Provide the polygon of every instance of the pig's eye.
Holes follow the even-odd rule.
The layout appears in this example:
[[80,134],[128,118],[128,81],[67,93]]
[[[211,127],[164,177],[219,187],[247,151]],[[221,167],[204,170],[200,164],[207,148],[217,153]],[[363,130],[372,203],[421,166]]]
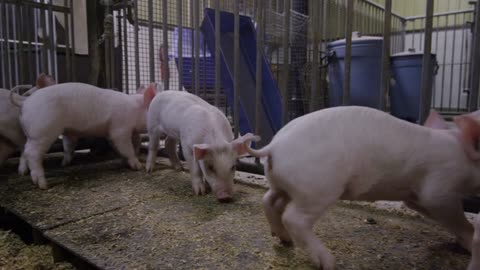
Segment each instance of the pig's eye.
[[215,172],[214,166],[212,165],[208,165],[207,168],[209,171],[214,172]]
[[236,170],[236,166],[234,164],[231,168],[231,171],[235,171]]

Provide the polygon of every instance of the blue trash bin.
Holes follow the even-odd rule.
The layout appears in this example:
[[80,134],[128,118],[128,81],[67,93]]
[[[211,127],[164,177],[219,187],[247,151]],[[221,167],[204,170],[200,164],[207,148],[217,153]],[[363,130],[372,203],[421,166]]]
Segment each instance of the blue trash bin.
[[[407,52],[403,52],[391,56],[392,83],[389,94],[390,98],[390,106],[391,114],[396,117],[414,123],[418,123],[419,119],[419,114],[421,94],[422,67],[423,57],[424,53]],[[432,67],[432,72],[430,76],[435,76],[438,69],[438,66],[435,54],[431,54]],[[431,103],[432,88],[427,91],[427,102],[426,106],[430,109]]]
[[[354,37],[352,37],[351,81],[350,94],[350,101],[348,105],[353,105],[380,108],[380,95],[382,87],[382,79],[381,74],[383,38],[366,36],[362,37],[357,37],[354,32]],[[345,58],[346,40],[342,39],[328,44],[327,49],[330,54],[328,68],[329,90],[329,107],[342,105],[343,93]]]

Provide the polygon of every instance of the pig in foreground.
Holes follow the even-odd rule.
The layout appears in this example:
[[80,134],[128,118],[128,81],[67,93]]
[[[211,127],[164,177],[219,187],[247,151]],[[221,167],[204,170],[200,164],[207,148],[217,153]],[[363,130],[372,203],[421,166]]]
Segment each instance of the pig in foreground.
[[[48,188],[42,164],[43,156],[55,140],[62,134],[65,151],[64,163],[70,163],[77,139],[86,136],[109,138],[120,155],[125,158],[132,169],[140,170],[142,166],[135,154],[134,143],[139,143],[139,133],[146,132],[146,112],[149,104],[155,94],[155,89],[151,86],[142,94],[129,95],[108,89],[101,89],[91,85],[80,83],[66,83],[50,86],[47,91],[39,91],[27,99],[23,104],[20,120],[28,140],[23,154],[27,161],[33,183],[43,189]],[[25,173],[26,168],[21,168],[21,173]]]
[[[352,106],[326,109],[302,116],[290,122],[275,135],[270,144],[259,150],[253,150],[246,146],[249,153],[256,157],[266,157],[265,174],[270,183],[270,188],[263,198],[264,209],[271,228],[272,235],[279,237],[282,242],[289,243],[293,240],[296,245],[304,249],[315,263],[324,269],[334,269],[335,261],[333,256],[312,230],[315,221],[332,205],[338,200],[357,200],[370,201],[381,200],[402,201],[410,208],[435,220],[456,236],[457,240],[464,249],[470,250],[472,245],[473,228],[464,215],[462,201],[464,195],[478,192],[480,185],[480,153],[474,148],[474,143],[480,135],[480,125],[469,116],[461,116],[454,119],[458,130],[436,129],[444,126],[443,120],[433,113],[428,122],[431,127],[420,126],[400,120],[386,113],[370,108]],[[247,141],[258,140],[257,136],[250,135]]]
[[474,222],[474,234],[472,242],[472,251],[471,249],[472,256],[471,260],[468,266],[467,270],[476,270],[480,269],[480,214],[477,214],[477,215]]
[[234,139],[230,124],[222,112],[198,97],[187,92],[170,90],[157,94],[153,100],[148,111],[147,122],[149,137],[149,152],[146,165],[147,172],[151,172],[154,166],[159,140],[166,135],[166,147],[172,166],[176,169],[181,169],[181,165],[177,155],[176,148],[179,140],[191,175],[192,186],[196,195],[202,195],[206,193],[205,179],[220,202],[227,202],[232,200],[233,192],[233,180],[236,168],[236,159],[241,155],[245,154],[244,137]]
[[[6,159],[18,150],[23,150],[26,139],[19,120],[20,114],[20,108],[16,105],[16,101],[23,101],[27,98],[19,95],[10,90],[0,89],[0,167]],[[37,79],[35,87],[31,88],[28,92],[30,96],[34,91],[47,86],[55,84],[55,80],[51,77],[42,73]]]

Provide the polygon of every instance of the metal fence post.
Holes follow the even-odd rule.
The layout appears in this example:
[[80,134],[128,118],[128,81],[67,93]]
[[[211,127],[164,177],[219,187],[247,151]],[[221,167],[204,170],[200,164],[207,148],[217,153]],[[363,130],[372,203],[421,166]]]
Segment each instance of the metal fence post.
[[256,55],[257,53],[256,64],[256,94],[255,107],[256,105],[255,112],[255,133],[260,135],[260,131],[262,124],[260,118],[261,111],[262,97],[262,86],[263,80],[262,82],[263,66],[263,47],[264,25],[264,14],[265,0],[257,0],[257,24],[258,28],[257,32]]
[[318,89],[318,85],[319,79],[317,75],[319,74],[319,64],[318,62],[319,54],[320,32],[322,28],[320,25],[320,15],[319,17],[320,12],[319,8],[321,7],[322,3],[319,1],[312,1],[312,24],[313,40],[312,51],[313,49],[312,55],[313,59],[312,60],[311,76],[312,82],[310,92],[310,101],[309,112],[315,111],[316,107]]
[[470,98],[468,108],[469,112],[474,111],[478,108],[479,84],[480,84],[480,18],[480,3],[476,1],[475,8],[475,15],[473,37],[472,60],[471,79]]
[[221,34],[220,27],[221,27],[220,20],[220,0],[215,0],[215,98],[214,103],[216,107],[219,107],[219,99],[221,84],[221,72],[220,63],[221,65],[220,58],[220,32]]
[[392,0],[385,0],[384,28],[383,31],[383,41],[382,64],[382,74],[383,84],[381,88],[379,100],[379,109],[384,111],[385,107],[385,96],[389,89],[390,81],[390,47],[391,25],[391,18]]
[[199,5],[198,0],[193,0],[193,21],[194,41],[193,43],[194,45],[194,93],[199,96],[200,84],[199,78],[200,74],[199,70],[200,62],[200,43],[199,45],[200,40],[199,33]]
[[290,0],[284,0],[284,8],[283,12],[284,16],[284,33],[282,41],[283,52],[282,81],[281,87],[282,107],[282,125],[285,125],[287,123],[288,109],[288,101],[289,67],[289,50],[290,28],[290,16],[291,12],[290,11],[291,5]]
[[105,16],[104,23],[104,38],[105,60],[105,74],[106,86],[107,88],[111,88],[113,87],[112,74],[113,67],[111,65],[111,51],[113,47],[113,17],[111,14],[107,14],[109,15]]
[[431,107],[426,104],[430,104],[432,87],[432,72],[431,49],[432,40],[433,20],[434,0],[426,0],[426,9],[425,30],[424,53],[423,57],[422,70],[421,95],[419,114],[419,124],[423,124],[427,117]]
[[239,1],[235,1],[234,6],[234,86],[233,84],[234,90],[234,135],[235,137],[240,133],[239,128],[239,95],[238,97],[239,89],[239,55],[240,51],[239,44],[239,29],[240,25],[239,10]]
[[153,22],[153,0],[148,0],[148,25],[149,45],[149,50],[151,57],[149,57],[150,82],[155,82],[155,60],[153,56],[155,55],[154,47],[154,43]]
[[343,93],[343,105],[349,105],[350,101],[350,90],[351,80],[350,75],[351,77],[351,61],[352,39],[352,34],[354,10],[354,0],[347,0],[347,6],[346,29],[346,39],[345,62],[345,77]]
[[183,29],[182,4],[183,0],[177,0],[177,11],[178,35],[178,42],[177,46],[178,54],[178,68],[179,76],[178,74],[179,82],[178,89],[180,92],[183,88]]
[[167,0],[163,0],[162,3],[162,15],[163,45],[163,49],[161,53],[163,54],[163,59],[164,81],[164,89],[170,89],[169,80],[169,66],[168,61],[169,63],[168,54],[168,28],[167,21],[168,11]]

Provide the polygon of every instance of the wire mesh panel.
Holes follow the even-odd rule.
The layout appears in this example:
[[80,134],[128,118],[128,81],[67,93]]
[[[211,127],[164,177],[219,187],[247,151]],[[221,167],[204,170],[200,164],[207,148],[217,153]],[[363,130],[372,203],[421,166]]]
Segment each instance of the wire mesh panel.
[[0,87],[10,89],[17,85],[34,84],[37,76],[41,73],[51,74],[58,82],[75,80],[74,67],[75,63],[74,22],[71,15],[73,11],[73,2],[69,0],[62,0],[12,1],[2,0],[0,4]]
[[[461,10],[461,11],[441,13],[434,15],[434,26],[432,40],[432,53],[436,54],[438,65],[433,87],[432,106],[436,109],[445,113],[458,113],[467,111],[470,88],[469,77],[471,62],[472,35],[471,28],[471,24],[473,20],[473,10]],[[423,47],[424,36],[421,25],[424,21],[424,17],[413,17],[407,19],[407,27],[405,41],[407,48],[417,51],[421,51]]]

